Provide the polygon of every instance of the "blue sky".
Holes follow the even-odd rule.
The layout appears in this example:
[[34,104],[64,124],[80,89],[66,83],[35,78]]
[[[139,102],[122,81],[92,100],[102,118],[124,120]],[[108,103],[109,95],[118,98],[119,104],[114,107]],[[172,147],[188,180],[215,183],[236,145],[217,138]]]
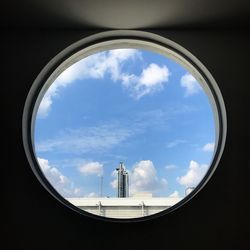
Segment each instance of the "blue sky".
[[155,196],[163,196],[182,197],[187,187],[197,185],[204,175],[213,157],[215,134],[214,120],[212,110],[207,96],[193,76],[177,63],[159,54],[144,50],[126,49],[117,49],[98,53],[81,60],[67,69],[58,77],[45,94],[38,110],[35,126],[35,150],[40,165],[47,178],[60,194],[67,197],[94,197],[100,195],[100,180],[103,175],[103,196],[116,196],[116,187],[117,183],[114,171],[120,161],[123,161],[129,173],[131,195],[138,192],[151,192]]

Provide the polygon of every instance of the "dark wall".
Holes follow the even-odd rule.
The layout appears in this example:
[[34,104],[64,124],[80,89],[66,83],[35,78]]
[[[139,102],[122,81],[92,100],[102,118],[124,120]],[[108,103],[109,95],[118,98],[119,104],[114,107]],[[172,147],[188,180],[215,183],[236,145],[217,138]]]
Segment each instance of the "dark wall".
[[5,208],[3,215],[4,238],[7,243],[6,249],[155,249],[205,249],[236,250],[247,249],[250,245],[248,225],[250,208],[249,203],[250,186],[249,163],[249,117],[250,83],[249,79],[250,37],[246,31],[229,30],[207,31],[198,30],[188,31],[154,31],[179,43],[200,59],[213,75],[219,85],[226,105],[228,120],[228,133],[225,150],[218,168],[209,182],[190,202],[172,213],[154,220],[136,223],[122,224],[105,222],[83,217],[60,204],[44,189],[35,177],[26,158],[22,143],[22,114],[26,96],[35,78],[48,61],[67,46],[89,34],[95,31],[45,30],[10,30],[3,31],[1,40],[3,79],[1,83],[1,94],[4,101],[2,108],[2,124],[4,128],[2,135],[3,144],[6,151],[2,165],[4,171],[2,175],[4,195],[0,205]]

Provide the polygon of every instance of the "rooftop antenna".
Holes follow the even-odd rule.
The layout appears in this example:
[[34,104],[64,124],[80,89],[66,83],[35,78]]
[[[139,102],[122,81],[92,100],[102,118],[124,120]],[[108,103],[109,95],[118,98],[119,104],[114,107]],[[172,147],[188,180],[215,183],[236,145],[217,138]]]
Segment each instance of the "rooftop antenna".
[[100,178],[100,197],[103,197],[103,175],[101,175]]

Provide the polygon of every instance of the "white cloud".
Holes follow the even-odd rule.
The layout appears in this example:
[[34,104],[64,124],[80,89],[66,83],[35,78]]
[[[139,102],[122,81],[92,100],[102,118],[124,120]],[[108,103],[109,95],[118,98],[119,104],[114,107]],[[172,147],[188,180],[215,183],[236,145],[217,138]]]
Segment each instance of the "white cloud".
[[100,126],[87,127],[78,129],[65,130],[65,131],[60,133],[54,138],[41,142],[37,142],[35,146],[37,152],[45,152],[52,151],[69,152],[79,154],[94,151],[103,151],[111,148],[117,145],[126,140],[133,135],[139,131],[135,126],[131,127],[127,126],[122,127],[118,124],[113,124],[104,124]]
[[184,140],[176,139],[178,140],[173,140],[175,141],[170,142],[167,144],[167,148],[173,148],[179,145],[180,144],[186,143],[186,141]]
[[169,164],[171,165],[166,165],[165,168],[167,170],[172,170],[177,169],[177,166],[173,164]]
[[135,49],[116,49],[111,51],[102,52],[89,56],[72,65],[60,74],[47,91],[40,104],[38,111],[38,117],[43,118],[47,116],[51,108],[54,98],[59,95],[60,89],[66,87],[76,81],[90,78],[99,79],[104,79],[105,74],[109,74],[112,81],[121,81],[122,85],[129,90],[132,97],[139,99],[146,94],[150,94],[163,88],[163,84],[167,82],[170,74],[169,69],[165,66],[160,66],[152,62],[147,68],[143,69],[140,75],[129,74],[122,71],[123,63],[130,59],[141,59],[141,55],[139,51]]
[[165,66],[161,67],[156,64],[152,63],[145,69],[143,71],[141,75],[139,80],[140,84],[147,86],[152,86],[161,84],[167,81],[168,81],[169,73],[169,71],[167,67]]
[[118,180],[116,179],[114,180],[110,183],[113,189],[117,189],[118,185]]
[[203,151],[206,152],[213,152],[214,151],[215,143],[209,143],[205,144],[202,148]]
[[169,198],[180,198],[179,192],[175,190],[172,194],[169,195]]
[[[35,142],[36,152],[46,152],[53,151],[80,154],[88,152],[102,152],[118,145],[130,139],[130,138],[142,133],[148,129],[153,127],[159,129],[168,129],[169,121],[177,118],[184,114],[191,112],[194,110],[190,107],[181,108],[179,109],[175,107],[169,107],[165,110],[158,109],[145,112],[131,114],[131,119],[122,123],[121,122],[113,121],[106,122],[101,125],[97,126],[84,127],[76,129],[66,129],[60,132],[50,139]],[[186,143],[187,141],[180,139],[179,139],[166,143],[166,147],[172,148],[180,144]]]
[[117,170],[115,170],[111,173],[111,177],[116,178],[117,176]]
[[94,192],[92,192],[88,194],[84,197],[92,198],[97,197],[99,196]]
[[187,187],[194,187],[201,181],[205,174],[208,168],[208,165],[204,164],[200,164],[192,160],[191,159],[187,173],[184,176],[178,177],[177,178],[178,183]]
[[47,92],[43,98],[40,104],[38,111],[38,113],[37,113],[39,118],[45,118],[48,114],[50,110],[52,103],[52,98],[53,94],[49,94],[49,92]]
[[201,87],[197,81],[191,74],[187,73],[181,77],[181,85],[184,89],[185,87],[185,95],[188,96],[198,93],[201,89]]
[[162,178],[161,180],[157,175],[157,172],[152,161],[148,160],[143,160],[145,161],[141,161],[136,164],[135,165],[129,175],[130,185],[130,193],[133,194],[139,192],[149,192],[153,193],[167,187],[167,183],[166,179]]
[[163,66],[162,67],[156,64],[152,63],[147,68],[143,69],[141,75],[137,76],[133,74],[124,74],[121,76],[122,82],[123,85],[130,90],[131,96],[135,98],[135,99],[139,99],[143,96],[147,94],[150,94],[160,90],[163,89],[164,85],[163,84],[168,82],[168,80],[170,73],[168,69],[165,65]]
[[65,176],[55,167],[50,165],[48,160],[47,159],[37,158],[39,164],[41,168],[41,169],[45,176],[54,188],[64,197],[77,197],[81,196],[82,192],[81,188],[76,188],[73,182]]
[[103,174],[103,164],[102,164],[98,162],[90,162],[88,163],[87,163],[83,165],[81,165],[78,169],[82,174],[87,175],[93,175],[102,176]]
[[115,81],[119,80],[122,73],[121,74],[122,63],[127,60],[130,59],[140,58],[140,52],[134,49],[115,49],[117,50],[112,50],[95,54],[87,57],[77,62],[62,72],[49,88],[46,93],[40,104],[38,111],[38,117],[43,118],[47,116],[49,112],[55,96],[58,96],[60,89],[65,87],[73,83],[74,81],[79,80],[88,79],[86,78],[102,79],[106,73],[109,73],[112,80]]
[[136,57],[140,57],[140,52],[135,49],[114,49],[109,51],[109,54],[112,59],[114,59],[122,61],[126,60],[130,58],[132,58],[136,56]]

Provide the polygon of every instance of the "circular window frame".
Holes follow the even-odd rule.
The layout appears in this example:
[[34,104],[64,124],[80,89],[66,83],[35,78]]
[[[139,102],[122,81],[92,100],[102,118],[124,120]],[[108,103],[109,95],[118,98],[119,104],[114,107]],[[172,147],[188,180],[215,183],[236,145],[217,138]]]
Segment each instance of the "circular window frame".
[[[22,128],[23,142],[26,155],[30,165],[36,177],[49,193],[62,203],[71,209],[83,215],[90,217],[107,221],[122,222],[134,222],[147,220],[168,214],[180,207],[190,200],[204,187],[211,177],[218,165],[224,149],[226,138],[227,126],[226,111],[222,95],[215,80],[203,64],[191,53],[180,45],[164,37],[149,32],[130,30],[117,30],[103,32],[84,38],[66,48],[52,59],[42,70],[33,83],[26,99],[23,113]],[[58,193],[45,176],[40,167],[35,153],[33,140],[35,119],[38,108],[42,98],[49,87],[58,76],[67,68],[76,62],[88,56],[98,52],[120,48],[146,49],[163,55],[174,60],[188,70],[199,82],[209,98],[213,111],[216,128],[216,140],[213,158],[208,170],[203,178],[193,191],[173,206],[155,214],[143,217],[123,219],[99,216],[85,211],[75,206]]]

